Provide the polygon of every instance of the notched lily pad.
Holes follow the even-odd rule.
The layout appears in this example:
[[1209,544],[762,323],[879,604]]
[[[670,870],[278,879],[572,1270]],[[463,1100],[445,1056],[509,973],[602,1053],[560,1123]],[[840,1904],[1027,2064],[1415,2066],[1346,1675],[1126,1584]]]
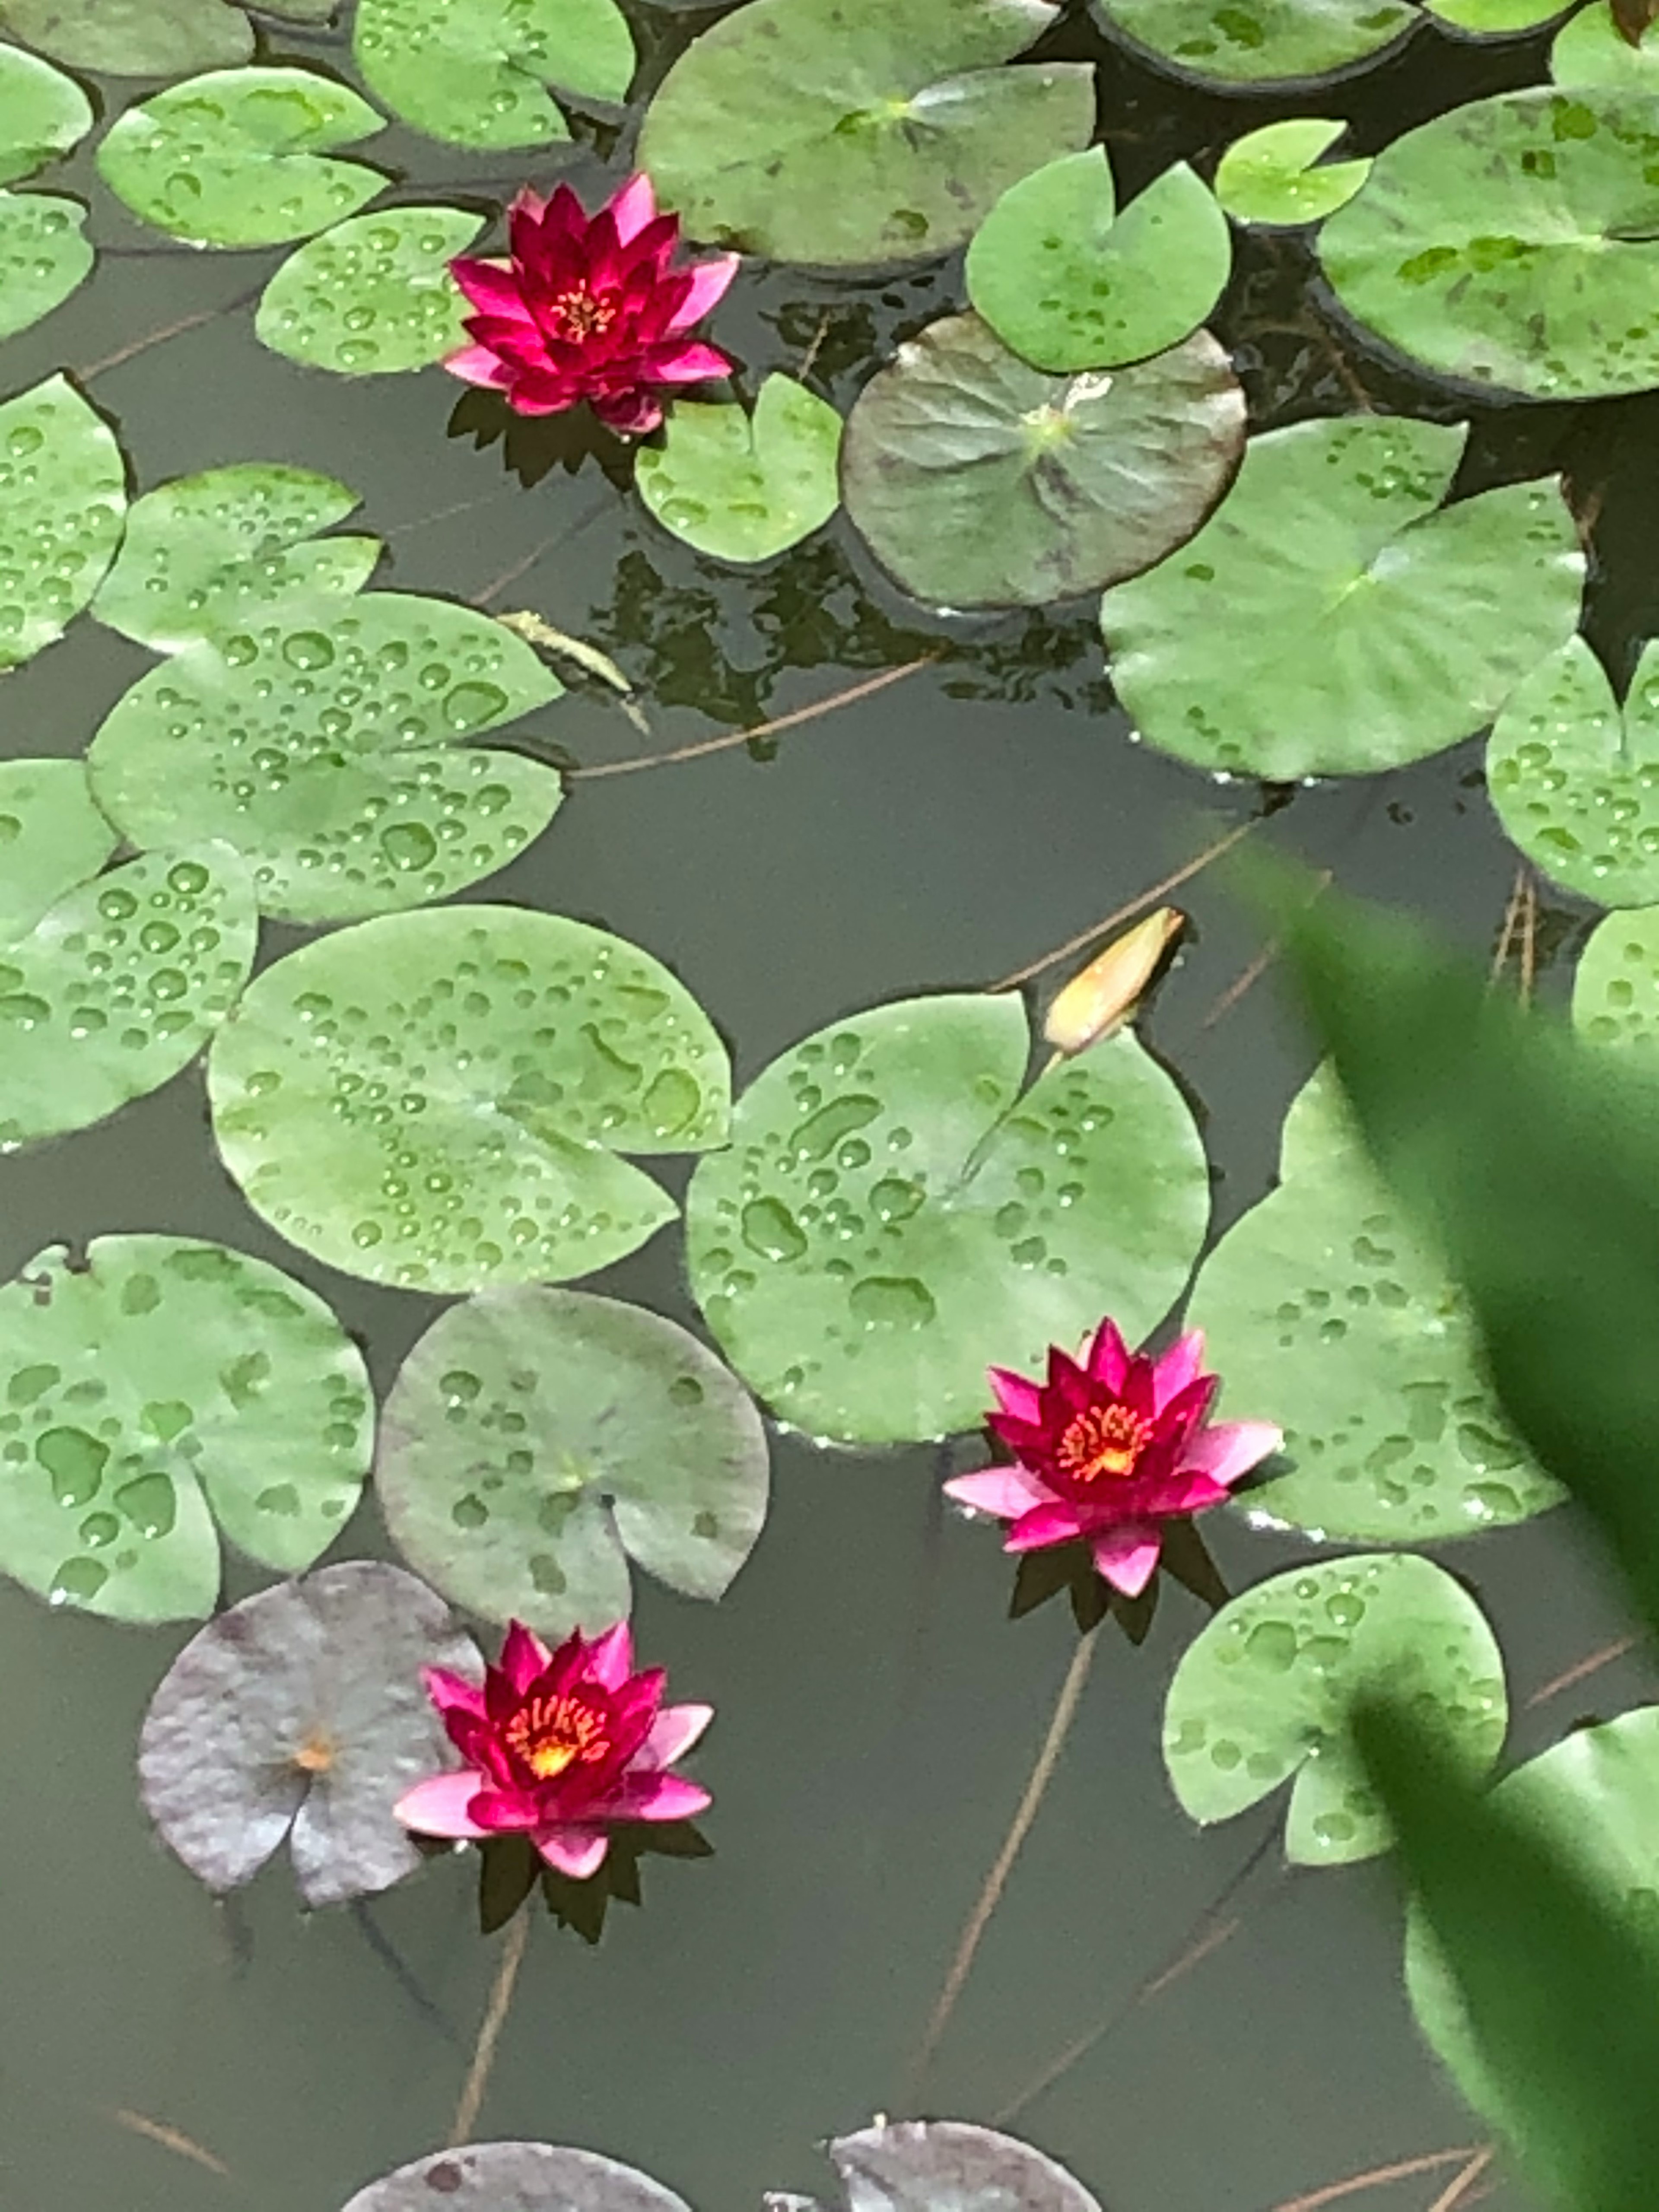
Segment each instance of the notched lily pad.
[[1421,21],[1421,11],[1401,0],[1093,0],[1102,21],[1179,74],[1205,82],[1257,87],[1290,85],[1338,76],[1402,41]]
[[1659,1047],[1659,905],[1643,909],[1610,914],[1592,930],[1575,973],[1572,1018],[1579,1031],[1595,1043],[1632,1047],[1648,1055]]
[[72,67],[119,76],[176,76],[194,70],[237,64],[251,57],[254,45],[252,29],[242,10],[223,0],[0,0],[0,27]]
[[1549,54],[1550,76],[1558,86],[1567,88],[1583,86],[1638,90],[1651,94],[1659,90],[1659,38],[1646,36],[1633,46],[1621,30],[1607,0],[1592,0],[1571,16],[1557,34]]
[[1408,1703],[1414,1722],[1431,1728],[1474,1780],[1496,1763],[1506,1732],[1507,1703],[1501,1652],[1486,1616],[1459,1583],[1428,1559],[1384,1553],[1313,1563],[1261,1582],[1224,1606],[1185,1650],[1170,1686],[1164,1719],[1164,1753],[1171,1784],[1184,1810],[1203,1826],[1232,1818],[1293,1780],[1285,1829],[1285,1855],[1293,1864],[1330,1865],[1360,1860],[1390,1848],[1394,1833],[1383,1808],[1371,1791],[1352,1739],[1349,1719],[1358,1699],[1386,1697]]
[[120,540],[126,506],[126,471],[111,428],[62,374],[47,380],[0,405],[0,669],[20,665],[57,640],[94,595]]
[[1352,198],[1364,182],[1371,165],[1369,158],[1327,162],[1321,159],[1348,128],[1343,119],[1298,118],[1272,124],[1246,134],[1226,149],[1216,171],[1215,194],[1223,210],[1236,221],[1251,225],[1295,226],[1320,222]]
[[830,2142],[829,2152],[842,2187],[846,2212],[1101,2212],[1097,2201],[1066,2169],[1024,2142],[987,2128],[957,2121],[886,2122]]
[[31,174],[70,151],[92,127],[94,117],[91,103],[79,85],[42,58],[14,47],[0,45],[0,185],[9,184]]
[[404,373],[428,366],[465,344],[463,321],[470,311],[449,273],[448,262],[466,249],[483,227],[481,216],[451,206],[398,206],[350,218],[301,247],[283,264],[264,289],[256,313],[256,336],[272,350],[307,365],[353,376]]
[[842,424],[835,409],[786,375],[773,374],[762,385],[751,417],[740,405],[678,402],[667,420],[664,444],[640,449],[635,465],[638,487],[648,508],[672,533],[715,558],[742,564],[766,560],[797,544],[826,522],[839,503],[838,464]]
[[629,21],[614,0],[359,0],[355,25],[355,55],[367,84],[406,122],[432,138],[483,149],[538,145],[569,137],[568,125],[550,94],[550,87],[608,105],[625,101],[637,58]]
[[313,1907],[384,1890],[419,1868],[422,1857],[391,1808],[414,1782],[453,1763],[453,1752],[422,1682],[422,1667],[437,1666],[477,1680],[483,1658],[434,1590],[394,1565],[352,1560],[258,1593],[213,1620],[186,1645],[159,1686],[143,1722],[137,1760],[143,1804],[169,1847],[210,1889],[222,1893],[246,1883],[287,1838],[301,1897]]
[[577,1626],[594,1634],[630,1613],[629,1559],[682,1594],[710,1601],[722,1595],[757,1540],[766,1511],[769,1467],[764,1427],[749,1395],[715,1357],[679,1326],[631,1304],[580,1292],[525,1287],[486,1292],[442,1314],[408,1356],[386,1403],[376,1486],[392,1536],[408,1561],[468,1611],[501,1621],[517,1617],[558,1639]]
[[381,2178],[355,2195],[341,2212],[690,2212],[683,2200],[642,2172],[594,2153],[528,2142],[503,2142],[468,2146],[430,2154]]

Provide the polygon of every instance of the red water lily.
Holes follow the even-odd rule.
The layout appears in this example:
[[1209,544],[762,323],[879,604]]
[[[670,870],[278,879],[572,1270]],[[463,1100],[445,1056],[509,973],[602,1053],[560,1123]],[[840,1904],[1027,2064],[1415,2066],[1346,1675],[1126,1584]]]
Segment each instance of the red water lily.
[[591,217],[572,188],[561,184],[546,202],[526,189],[508,208],[509,260],[457,258],[449,268],[476,313],[464,325],[473,343],[446,361],[448,370],[469,382],[500,390],[514,410],[529,416],[561,412],[586,399],[599,419],[620,433],[648,432],[662,420],[661,392],[729,373],[732,364],[721,352],[688,335],[724,295],[738,264],[733,254],[679,268],[672,265],[679,238],[678,217],[657,214],[651,180],[635,173]]
[[1086,1539],[1099,1573],[1125,1595],[1137,1595],[1150,1580],[1160,1557],[1163,1523],[1224,1501],[1231,1486],[1283,1443],[1279,1428],[1264,1422],[1211,1424],[1206,1418],[1219,1386],[1216,1376],[1202,1373],[1203,1336],[1193,1331],[1157,1359],[1129,1352],[1114,1322],[1103,1320],[1081,1363],[1051,1348],[1046,1384],[1003,1370],[990,1370],[1000,1406],[987,1425],[1014,1452],[1016,1463],[956,1478],[944,1486],[957,1502],[1012,1523],[1004,1548],[1018,1553]]
[[633,1674],[631,1638],[624,1623],[589,1641],[578,1632],[552,1652],[532,1631],[514,1621],[507,1632],[498,1666],[487,1667],[482,1686],[438,1668],[424,1669],[422,1680],[465,1765],[416,1784],[395,1807],[397,1819],[419,1834],[477,1840],[507,1832],[526,1832],[546,1864],[577,1880],[593,1875],[607,1856],[610,1828],[620,1822],[677,1820],[701,1813],[712,1801],[708,1791],[667,1770],[698,1740],[713,1716],[708,1705],[664,1705],[666,1675],[660,1668]]

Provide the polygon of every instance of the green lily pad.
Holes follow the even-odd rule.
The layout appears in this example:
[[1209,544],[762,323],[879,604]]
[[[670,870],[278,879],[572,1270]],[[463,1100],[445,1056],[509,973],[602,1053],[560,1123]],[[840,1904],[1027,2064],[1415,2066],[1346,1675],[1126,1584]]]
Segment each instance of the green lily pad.
[[810,1037],[775,1060],[740,1098],[730,1147],[699,1165],[687,1199],[687,1249],[692,1288],[712,1331],[734,1367],[780,1417],[816,1436],[852,1442],[921,1440],[977,1427],[988,1406],[988,1366],[1036,1369],[1055,1342],[1071,1348],[1109,1312],[1133,1341],[1150,1332],[1181,1293],[1204,1237],[1210,1200],[1203,1149],[1188,1108],[1172,1079],[1127,1031],[1053,1069],[1024,1089],[1031,1044],[1024,1008],[1016,998],[953,994],[872,1008]]
[[96,876],[119,843],[117,833],[93,801],[83,763],[76,759],[25,758],[0,763],[0,943],[27,935],[60,894]]
[[0,27],[70,66],[119,76],[179,76],[188,72],[240,63],[252,56],[254,42],[252,28],[241,9],[222,0],[0,0]]
[[1414,1719],[1431,1727],[1474,1779],[1487,1771],[1501,1752],[1508,1719],[1502,1655],[1486,1618],[1459,1583],[1427,1559],[1382,1553],[1310,1564],[1257,1583],[1220,1609],[1183,1653],[1170,1688],[1164,1720],[1164,1755],[1175,1794],[1189,1816],[1204,1826],[1232,1818],[1292,1780],[1285,1832],[1285,1854],[1292,1864],[1332,1866],[1386,1851],[1394,1838],[1389,1817],[1370,1789],[1348,1724],[1357,1699],[1388,1696],[1409,1700]]
[[1205,82],[1231,85],[1285,86],[1337,76],[1402,41],[1421,21],[1420,10],[1399,0],[1094,0],[1102,21],[1178,74]]
[[88,211],[81,203],[57,195],[0,191],[0,339],[28,328],[60,306],[77,289],[94,265],[94,248],[82,234]]
[[1574,0],[1425,0],[1425,11],[1433,21],[1472,38],[1507,37],[1534,29],[1559,19]]
[[629,1559],[683,1595],[710,1601],[722,1596],[757,1540],[766,1514],[769,1466],[764,1426],[746,1390],[712,1353],[678,1325],[631,1304],[580,1292],[521,1287],[489,1291],[443,1312],[407,1357],[386,1403],[375,1485],[392,1538],[408,1562],[467,1612],[501,1622],[519,1618],[556,1640],[578,1627],[594,1634],[630,1613]]
[[220,1543],[214,1527],[258,1564],[289,1573],[309,1565],[335,1538],[357,1502],[372,1451],[373,1401],[362,1358],[331,1311],[314,1294],[266,1262],[212,1243],[137,1234],[94,1239],[80,1261],[59,1245],[38,1254],[0,1293],[0,1570],[52,1601],[133,1622],[198,1618],[211,1613],[220,1590]]
[[1536,398],[1589,398],[1650,388],[1659,376],[1659,107],[1646,91],[1586,87],[1567,91],[1540,87],[1462,106],[1394,141],[1378,155],[1364,191],[1323,228],[1319,246],[1324,271],[1346,311],[1413,360],[1449,378]]
[[1659,90],[1659,40],[1649,36],[1632,46],[1619,29],[1607,0],[1594,0],[1568,18],[1550,47],[1549,68],[1552,79],[1560,88],[1602,87],[1644,91],[1650,94]]
[[612,0],[359,0],[355,28],[355,55],[367,85],[404,120],[432,138],[470,147],[495,149],[538,145],[569,137],[569,126],[546,88],[553,86],[586,100],[618,104],[625,100],[637,61],[628,19]]
[[280,464],[246,462],[179,478],[140,497],[131,508],[120,550],[92,606],[97,620],[158,652],[173,653],[210,637],[218,641],[280,615],[295,601],[331,594],[349,598],[366,584],[382,551],[380,539],[366,536],[317,538],[314,534],[344,519],[360,504],[357,493],[329,477]]
[[1285,1124],[1279,1186],[1230,1230],[1199,1272],[1189,1320],[1206,1332],[1207,1364],[1225,1380],[1230,1416],[1270,1419],[1282,1425],[1289,1472],[1250,1489],[1239,1501],[1251,1517],[1334,1540],[1418,1545],[1525,1520],[1559,1501],[1559,1491],[1532,1462],[1507,1423],[1480,1365],[1473,1322],[1438,1258],[1420,1243],[1365,1155],[1333,1075],[1317,1072],[1292,1104]]
[[47,380],[0,405],[0,669],[18,665],[57,640],[93,596],[120,542],[126,505],[125,469],[111,428],[61,374]]
[[447,2212],[690,2212],[684,2201],[643,2173],[595,2153],[531,2142],[499,2142],[444,2150],[406,2165],[372,2183],[353,2196],[342,2212],[428,2212],[440,2198]]
[[187,646],[133,685],[103,721],[88,755],[95,796],[118,828],[138,846],[219,838],[245,856],[263,909],[297,921],[352,919],[440,898],[501,868],[547,826],[563,795],[557,771],[520,754],[478,747],[476,739],[557,696],[562,687],[532,649],[507,629],[472,609],[411,594],[298,599],[250,611],[254,625]]
[[79,85],[40,58],[11,46],[0,46],[0,185],[30,175],[71,149],[92,127],[94,115],[91,103]]
[[729,1061],[708,1019],[676,977],[635,945],[567,918],[491,905],[388,916],[315,940],[262,972],[209,1064],[215,1129],[222,1158],[253,1206],[295,1244],[347,1272],[378,1281],[445,1293],[502,1283],[562,1280],[597,1271],[634,1250],[678,1211],[662,1187],[616,1155],[695,1152],[725,1141],[729,1121]]
[[848,418],[842,454],[842,490],[850,519],[884,567],[907,592],[932,605],[957,608],[1013,605],[1041,605],[1094,589],[1148,567],[1192,535],[1224,491],[1243,445],[1245,403],[1223,349],[1204,331],[1170,352],[1121,370],[1052,378],[1019,358],[976,315],[933,321],[866,386]]
[[1575,527],[1553,478],[1507,486],[1439,508],[1462,455],[1468,427],[1382,416],[1310,420],[1250,440],[1234,489],[1206,528],[1149,574],[1107,592],[1101,615],[1116,693],[1149,743],[1203,768],[1281,781],[1388,769],[1441,750],[1487,725],[1522,678],[1576,630],[1585,566]]
[[98,149],[97,167],[108,187],[141,218],[161,230],[192,243],[222,247],[260,247],[304,237],[356,213],[389,182],[383,174],[362,164],[328,158],[331,149],[355,143],[385,128],[383,118],[350,88],[305,69],[256,67],[210,72],[168,88],[118,117]]
[[1303,226],[1321,222],[1352,198],[1366,179],[1371,165],[1369,158],[1324,163],[1321,158],[1349,127],[1343,120],[1302,117],[1269,125],[1246,134],[1226,149],[1215,173],[1215,195],[1222,208],[1237,222],[1253,225]]
[[352,218],[301,246],[282,264],[264,291],[256,315],[256,334],[270,349],[302,363],[356,376],[403,373],[430,365],[465,344],[463,320],[471,312],[449,273],[448,262],[469,246],[483,226],[482,217],[461,210],[440,206],[399,206]]
[[764,561],[797,544],[826,522],[839,503],[837,466],[843,425],[835,409],[786,375],[773,374],[761,386],[751,418],[739,405],[678,402],[668,417],[664,444],[640,449],[635,478],[647,508],[676,536],[717,559],[742,563]]
[[1659,906],[1609,915],[1591,932],[1575,972],[1572,1018],[1580,1032],[1595,1042],[1634,1048],[1649,1055],[1659,1046]]
[[1514,693],[1492,729],[1486,753],[1486,786],[1503,826],[1523,853],[1554,881],[1604,906],[1641,906],[1659,902],[1659,641],[1645,647],[1622,709],[1601,663],[1583,637],[1575,637],[1538,666]]
[[966,281],[971,305],[1008,347],[1039,369],[1060,374],[1142,361],[1180,343],[1203,324],[1225,288],[1231,264],[1231,234],[1213,197],[1185,162],[1175,163],[1119,215],[1105,149],[1098,147],[1059,158],[1008,187],[979,228],[966,256]]
[[942,254],[965,241],[1007,186],[1060,151],[1085,146],[1094,126],[1093,71],[1087,64],[1048,62],[1006,69],[1057,17],[1048,0],[912,0],[898,9],[880,0],[749,0],[702,33],[671,69],[644,118],[636,160],[693,236],[781,260],[820,266],[873,264]]

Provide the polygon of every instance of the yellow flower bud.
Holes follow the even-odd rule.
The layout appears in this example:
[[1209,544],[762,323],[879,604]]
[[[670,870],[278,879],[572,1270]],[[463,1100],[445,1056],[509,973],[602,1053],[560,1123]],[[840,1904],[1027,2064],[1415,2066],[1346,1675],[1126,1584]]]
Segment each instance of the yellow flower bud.
[[1061,989],[1048,1007],[1044,1024],[1044,1039],[1062,1055],[1073,1056],[1117,1030],[1131,1016],[1171,944],[1185,927],[1185,915],[1172,907],[1160,908],[1111,943]]

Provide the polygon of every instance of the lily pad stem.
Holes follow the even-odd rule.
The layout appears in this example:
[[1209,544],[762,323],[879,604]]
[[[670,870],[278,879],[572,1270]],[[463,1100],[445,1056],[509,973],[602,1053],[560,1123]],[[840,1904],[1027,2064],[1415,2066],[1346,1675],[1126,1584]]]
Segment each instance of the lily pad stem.
[[526,1905],[509,1923],[502,1952],[480,2028],[473,2056],[445,2146],[450,2149],[470,2141],[486,2092],[498,2044],[507,2015],[527,1943],[532,1913]]

